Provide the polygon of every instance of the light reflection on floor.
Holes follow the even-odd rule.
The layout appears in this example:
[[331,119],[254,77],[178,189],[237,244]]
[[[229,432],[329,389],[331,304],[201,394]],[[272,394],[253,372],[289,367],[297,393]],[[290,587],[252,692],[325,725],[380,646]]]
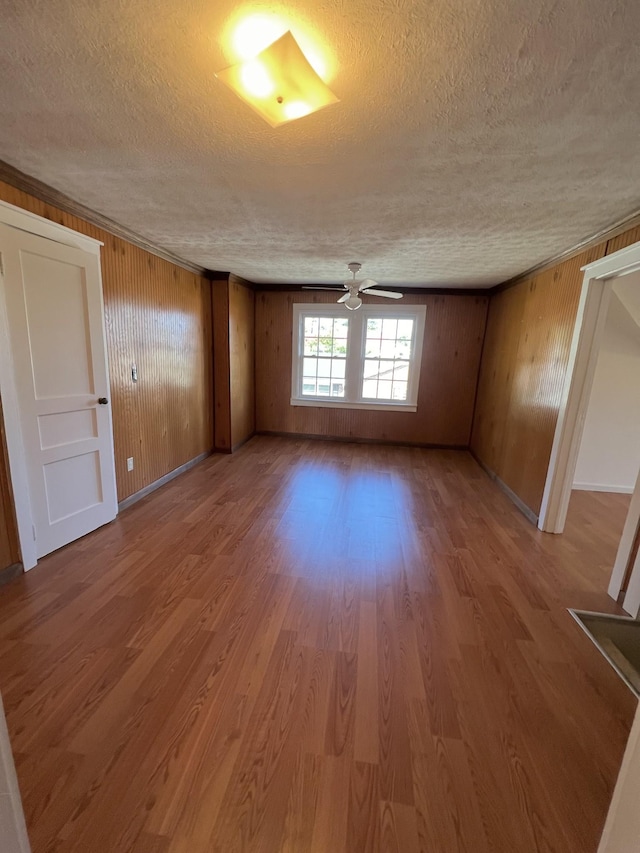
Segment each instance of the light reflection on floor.
[[310,578],[319,572],[325,580],[328,574],[337,573],[371,578],[397,574],[403,567],[404,562],[418,533],[414,519],[414,497],[407,478],[407,472],[385,471],[353,472],[346,466],[312,464],[297,467],[292,472],[280,506],[281,517],[275,533],[287,552],[288,559],[298,561],[300,573]]

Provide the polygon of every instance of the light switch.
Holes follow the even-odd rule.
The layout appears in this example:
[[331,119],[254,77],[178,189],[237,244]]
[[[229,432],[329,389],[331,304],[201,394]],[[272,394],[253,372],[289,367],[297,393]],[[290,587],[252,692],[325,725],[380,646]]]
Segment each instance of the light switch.
[[130,472],[134,469],[134,459],[133,457],[129,457],[128,459],[127,457],[127,471]]
[[132,364],[131,369],[131,377],[133,382],[137,382],[138,380],[137,364]]

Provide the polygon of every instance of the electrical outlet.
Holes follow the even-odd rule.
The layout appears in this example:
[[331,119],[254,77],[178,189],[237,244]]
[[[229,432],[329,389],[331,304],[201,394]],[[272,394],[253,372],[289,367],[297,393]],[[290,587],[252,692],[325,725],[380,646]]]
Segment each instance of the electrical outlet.
[[127,457],[127,471],[130,472],[134,469],[134,459],[133,457],[129,457],[128,459]]

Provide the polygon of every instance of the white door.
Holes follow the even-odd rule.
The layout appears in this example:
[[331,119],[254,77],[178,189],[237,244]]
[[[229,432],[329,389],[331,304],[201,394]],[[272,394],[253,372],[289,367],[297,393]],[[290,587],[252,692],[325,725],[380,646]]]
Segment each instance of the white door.
[[99,258],[94,254],[7,226],[0,226],[0,240],[7,316],[22,435],[26,457],[29,493],[38,558],[116,518],[117,506],[112,432]]

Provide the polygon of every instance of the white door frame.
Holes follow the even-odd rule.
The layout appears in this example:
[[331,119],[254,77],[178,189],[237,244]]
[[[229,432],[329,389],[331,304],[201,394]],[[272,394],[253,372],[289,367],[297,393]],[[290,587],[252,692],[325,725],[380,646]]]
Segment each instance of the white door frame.
[[629,583],[621,605],[633,618],[638,618],[640,611],[640,551],[634,555],[634,547],[640,524],[640,471],[639,471],[619,545],[616,559],[611,576],[608,592],[611,597],[618,600],[629,569]]
[[573,483],[580,444],[599,351],[602,341],[613,281],[617,277],[640,271],[640,241],[626,248],[584,266],[583,282],[551,454],[539,518],[538,527],[545,532],[563,533]]
[[[5,286],[3,270],[0,263],[0,391],[3,401],[3,410],[12,489],[14,497],[18,536],[24,571],[33,568],[37,562],[33,515],[30,501],[26,455],[21,428],[18,404],[18,393],[15,380],[13,360],[9,337],[9,328],[5,298]],[[102,242],[0,200],[0,223],[66,245],[81,249],[98,256],[98,273],[101,277],[99,258]],[[103,337],[104,333],[104,308],[102,302],[102,284],[100,279],[101,306],[103,318]]]
[[640,838],[640,812],[638,808],[638,790],[640,783],[640,706],[636,712],[607,816],[599,847],[598,853],[636,853],[640,848],[638,842]]

